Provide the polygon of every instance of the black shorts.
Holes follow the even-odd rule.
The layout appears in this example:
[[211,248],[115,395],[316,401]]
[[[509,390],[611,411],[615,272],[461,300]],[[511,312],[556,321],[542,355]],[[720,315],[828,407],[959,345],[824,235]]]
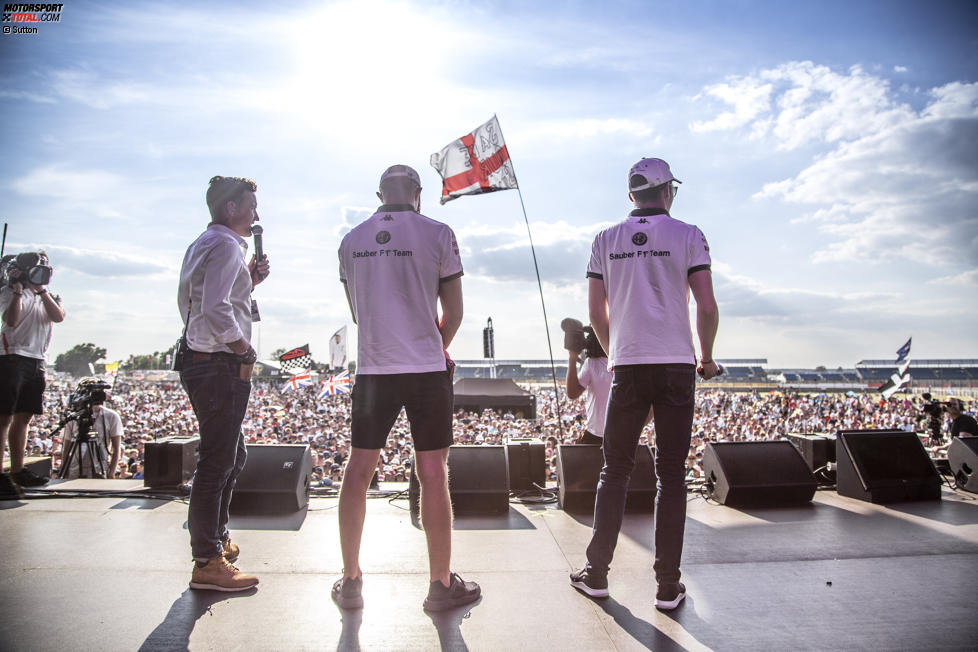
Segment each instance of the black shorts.
[[352,409],[351,442],[353,447],[364,449],[383,449],[402,407],[406,410],[415,450],[426,451],[447,448],[453,443],[452,421],[453,417],[453,389],[447,370],[438,372],[397,374],[358,374],[352,392]]
[[46,387],[45,365],[43,360],[19,355],[0,355],[0,414],[11,415],[19,413],[43,414],[43,394]]

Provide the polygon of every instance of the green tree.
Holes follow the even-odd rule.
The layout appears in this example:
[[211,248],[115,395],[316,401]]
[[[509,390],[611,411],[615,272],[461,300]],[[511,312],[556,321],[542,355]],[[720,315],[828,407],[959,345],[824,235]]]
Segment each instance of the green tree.
[[104,358],[107,352],[105,348],[97,347],[91,343],[83,343],[75,346],[70,350],[58,355],[55,360],[55,370],[69,373],[77,377],[91,375],[93,370],[89,367],[97,361]]

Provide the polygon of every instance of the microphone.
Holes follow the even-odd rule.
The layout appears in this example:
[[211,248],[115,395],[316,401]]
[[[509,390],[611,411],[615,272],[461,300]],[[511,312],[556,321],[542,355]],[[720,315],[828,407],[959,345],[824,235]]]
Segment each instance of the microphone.
[[[265,258],[264,257],[262,242],[263,229],[260,225],[256,224],[251,226],[251,230],[254,240],[254,245],[256,260],[256,264]],[[256,271],[257,276],[261,281],[265,276],[265,275]]]

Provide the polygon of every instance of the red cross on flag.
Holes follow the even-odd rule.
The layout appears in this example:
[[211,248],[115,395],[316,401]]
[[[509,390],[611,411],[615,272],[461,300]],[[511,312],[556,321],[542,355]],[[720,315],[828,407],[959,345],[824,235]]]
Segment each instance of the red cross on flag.
[[284,392],[295,391],[300,387],[312,385],[312,381],[311,376],[308,370],[302,370],[290,377],[282,387],[281,391]]
[[517,188],[518,186],[512,163],[500,129],[497,117],[493,116],[490,120],[431,156],[430,162],[443,178],[443,192],[440,200],[441,204],[466,194],[477,194]]

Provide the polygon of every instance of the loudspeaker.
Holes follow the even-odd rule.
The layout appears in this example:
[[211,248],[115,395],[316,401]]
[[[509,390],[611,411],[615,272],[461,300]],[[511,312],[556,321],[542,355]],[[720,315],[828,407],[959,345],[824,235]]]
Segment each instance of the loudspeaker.
[[836,462],[835,435],[821,435],[790,433],[786,437],[799,451],[812,472],[827,466],[829,462]]
[[172,437],[145,443],[144,455],[144,486],[156,488],[178,487],[188,482],[196,470],[200,438],[196,437],[186,438]]
[[509,473],[509,490],[535,490],[535,485],[545,486],[546,474],[545,445],[541,440],[510,440],[506,445]]
[[290,513],[301,510],[308,505],[312,467],[312,459],[309,446],[304,444],[284,445],[247,445],[248,457],[244,468],[238,477],[230,507],[231,511],[237,513],[267,513],[271,512]]
[[[506,447],[501,445],[476,445],[472,446],[452,445],[449,449],[448,463],[450,496],[455,514],[504,514],[509,512],[509,478]],[[409,483],[409,499],[412,511],[418,513],[420,505],[420,486],[416,473],[417,463],[416,458],[412,462]]]
[[721,442],[708,443],[703,456],[703,466],[708,494],[723,505],[762,506],[774,506],[803,504],[812,500],[817,487],[815,478],[798,449],[788,441],[775,441]]
[[941,478],[916,433],[903,431],[863,430],[859,431],[840,431],[837,436],[837,494],[874,503],[886,503],[922,500],[941,500]]
[[[593,512],[598,482],[604,463],[601,445],[577,444],[558,444],[557,451],[558,500],[561,508],[569,512]],[[626,510],[631,511],[650,512],[654,510],[654,501],[656,493],[656,477],[654,469],[652,448],[646,444],[637,447],[634,467],[631,474],[626,496]]]
[[978,437],[959,437],[953,439],[947,453],[951,472],[955,478],[958,487],[973,493],[978,493],[978,473],[974,473],[978,468]]

